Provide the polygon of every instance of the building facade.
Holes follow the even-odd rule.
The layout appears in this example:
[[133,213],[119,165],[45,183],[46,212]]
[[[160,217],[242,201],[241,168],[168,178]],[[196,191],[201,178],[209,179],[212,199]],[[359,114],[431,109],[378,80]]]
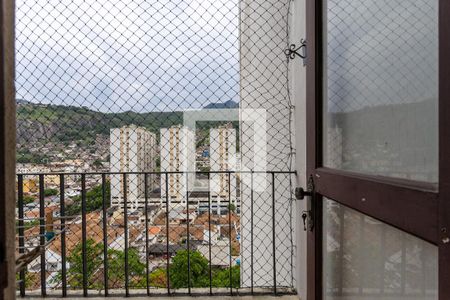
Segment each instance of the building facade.
[[210,181],[212,201],[216,200],[220,208],[221,204],[230,202],[230,204],[237,205],[237,179],[235,173],[222,173],[220,172],[234,171],[236,170],[237,159],[236,154],[236,130],[233,128],[231,123],[217,128],[210,129],[210,168],[211,172],[219,172],[210,174]]
[[[110,129],[110,168],[111,172],[148,172],[155,171],[157,151],[156,135],[152,133],[144,128],[132,125],[119,128]],[[111,174],[111,205],[117,205],[122,206],[126,195],[126,200],[129,208],[134,209],[143,207],[144,201],[145,188],[144,175],[140,174],[127,174],[125,178],[123,174]],[[125,195],[125,184],[127,189]],[[150,189],[153,187],[149,186],[146,188]]]
[[169,173],[167,176],[168,182],[166,188],[166,174],[161,174],[161,203],[165,204],[167,199],[170,204],[185,203],[189,186],[193,187],[195,178],[195,137],[194,132],[187,127],[181,126],[173,126],[169,128],[162,128],[160,131],[161,135],[160,146],[161,172],[182,172],[180,173]]

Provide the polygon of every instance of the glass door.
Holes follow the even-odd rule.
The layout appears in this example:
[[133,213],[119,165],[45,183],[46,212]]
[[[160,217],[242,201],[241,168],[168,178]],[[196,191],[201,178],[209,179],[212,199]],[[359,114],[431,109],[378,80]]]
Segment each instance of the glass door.
[[450,146],[448,141],[450,132],[450,89],[446,83],[450,73],[450,5],[441,0],[408,0],[404,1],[370,0],[307,0],[307,42],[308,46],[307,75],[307,171],[314,184],[314,192],[309,204],[314,225],[308,236],[308,299],[450,299],[450,258],[448,230],[450,223]]

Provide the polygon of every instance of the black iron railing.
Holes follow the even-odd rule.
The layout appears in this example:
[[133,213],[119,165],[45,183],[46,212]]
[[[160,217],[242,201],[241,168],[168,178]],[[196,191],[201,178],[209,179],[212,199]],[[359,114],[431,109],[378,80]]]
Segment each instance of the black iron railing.
[[[275,171],[253,172],[218,171],[214,172],[101,172],[79,173],[30,173],[17,175],[18,207],[17,216],[18,270],[18,290],[21,296],[32,295],[45,296],[98,295],[99,289],[104,296],[121,294],[127,296],[146,294],[228,294],[232,295],[253,294],[285,294],[294,292],[293,261],[292,195],[291,183],[295,176],[294,172]],[[143,187],[133,184],[134,190],[129,185],[142,177]],[[171,175],[185,176],[180,180],[171,181]],[[215,179],[215,188],[210,186]]]

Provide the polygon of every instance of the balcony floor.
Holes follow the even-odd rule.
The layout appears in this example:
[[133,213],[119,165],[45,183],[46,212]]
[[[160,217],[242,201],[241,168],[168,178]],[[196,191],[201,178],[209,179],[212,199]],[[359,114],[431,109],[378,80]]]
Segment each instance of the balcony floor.
[[[299,300],[298,295],[287,295],[283,296],[200,296],[196,297],[184,296],[180,297],[174,296],[162,296],[157,298],[163,299],[166,298],[172,300],[191,300],[194,298],[201,300],[218,300],[220,297],[220,300],[271,300],[275,299],[284,300]],[[140,299],[138,300],[149,299],[153,300],[157,297],[154,296],[150,297],[110,297],[104,298],[106,297],[91,297],[87,298],[79,297],[69,297],[66,299],[75,300],[82,300],[86,299],[93,300],[103,300],[108,299],[108,300],[131,299]],[[41,298],[33,297],[25,297],[23,298],[17,297],[17,299],[26,299],[35,300],[39,299],[52,300],[62,299],[59,297],[54,297],[56,298],[50,297]]]

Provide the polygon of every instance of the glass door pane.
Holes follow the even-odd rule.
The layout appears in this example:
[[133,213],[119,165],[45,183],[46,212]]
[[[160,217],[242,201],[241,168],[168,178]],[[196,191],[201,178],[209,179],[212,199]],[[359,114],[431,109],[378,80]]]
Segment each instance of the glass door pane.
[[331,200],[324,200],[323,217],[323,270],[324,300],[330,300],[357,299],[362,300],[383,299],[387,300],[402,299],[437,299],[438,275],[438,248],[435,246],[413,236],[337,203]]
[[438,174],[438,0],[416,0],[395,1],[389,0],[329,0],[325,2],[324,14],[325,18],[324,27],[324,107],[324,164],[328,167],[364,173],[431,182],[437,182]]

